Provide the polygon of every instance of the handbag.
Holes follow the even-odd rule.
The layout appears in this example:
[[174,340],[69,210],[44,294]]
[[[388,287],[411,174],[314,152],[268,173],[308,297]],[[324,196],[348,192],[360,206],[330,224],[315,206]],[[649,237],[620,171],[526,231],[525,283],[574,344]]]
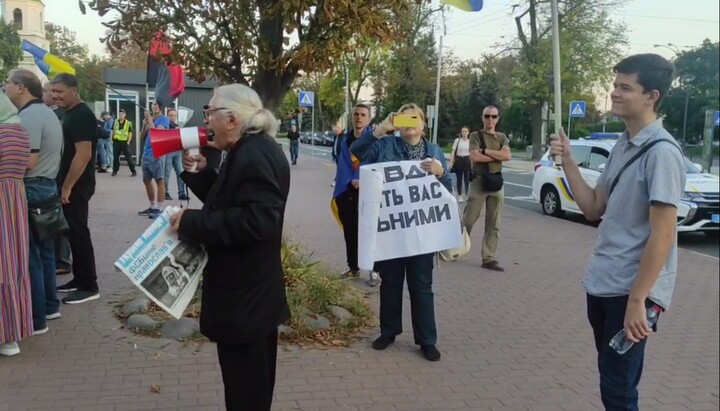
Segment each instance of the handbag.
[[471,247],[471,242],[470,237],[464,225],[462,228],[463,242],[460,246],[451,249],[440,251],[438,255],[441,261],[450,262],[456,261],[460,257],[466,254],[470,251]]
[[55,238],[70,231],[69,227],[64,215],[59,196],[55,195],[46,200],[36,204],[28,204],[29,225],[34,239],[41,242],[46,240]]
[[[481,169],[480,173],[481,183],[483,191],[490,192],[497,192],[503,188],[504,180],[501,172],[494,173],[490,171],[488,163],[480,165]],[[481,150],[487,148],[486,146],[484,134],[480,131],[480,144]]]

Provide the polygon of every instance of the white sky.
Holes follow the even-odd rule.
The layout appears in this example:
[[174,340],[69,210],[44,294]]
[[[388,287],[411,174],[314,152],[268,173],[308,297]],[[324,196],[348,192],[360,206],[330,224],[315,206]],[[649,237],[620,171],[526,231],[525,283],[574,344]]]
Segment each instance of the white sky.
[[[720,26],[718,22],[720,13],[720,6],[718,0],[685,0],[681,2],[666,0],[626,0],[626,6],[617,10],[613,17],[626,23],[628,27],[629,47],[626,54],[654,52],[669,58],[675,54],[667,48],[654,48],[654,44],[674,44],[681,48],[698,46],[706,37],[715,42],[719,39]],[[469,13],[453,9],[446,13],[447,33],[443,43],[458,57],[464,59],[480,57],[481,53],[491,53],[499,51],[495,44],[501,43],[514,36],[516,32],[514,20],[510,14],[510,5],[525,2],[520,0],[486,0],[484,9],[478,13]],[[97,39],[105,33],[105,27],[101,25],[102,19],[89,9],[87,15],[82,15],[75,0],[44,0],[46,7],[45,15],[47,20],[57,24],[63,25],[76,32],[80,41],[88,44],[91,52],[101,54],[105,52],[105,47]],[[433,0],[436,5],[440,0]]]
[[[718,42],[720,6],[717,0],[685,0],[681,2],[666,0],[627,0],[627,5],[615,13],[614,17],[627,23],[629,30],[628,36],[630,44],[628,54],[644,52],[654,52],[672,58],[672,52],[664,48],[654,48],[652,44],[664,44],[671,43],[681,46],[694,46],[700,44],[705,37]],[[468,13],[453,9],[447,14],[447,36],[443,42],[460,58],[477,58],[484,52],[493,52],[495,43],[505,41],[501,36],[513,37],[515,33],[514,19],[509,14],[511,4],[522,2],[519,0],[486,0],[484,9],[478,13]],[[46,19],[54,23],[64,25],[77,32],[79,40],[88,44],[92,53],[104,53],[104,47],[97,39],[104,35],[105,28],[100,24],[103,19],[89,10],[87,15],[81,15],[76,0],[44,0],[46,7]]]

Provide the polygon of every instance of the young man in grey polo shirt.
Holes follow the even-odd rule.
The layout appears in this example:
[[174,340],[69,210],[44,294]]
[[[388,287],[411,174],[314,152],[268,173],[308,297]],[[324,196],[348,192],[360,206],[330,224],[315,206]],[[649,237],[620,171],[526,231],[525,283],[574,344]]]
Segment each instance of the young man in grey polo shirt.
[[[583,283],[587,293],[588,318],[593,329],[597,351],[602,402],[608,410],[638,410],[638,385],[641,376],[646,342],[651,331],[647,319],[647,309],[659,306],[664,310],[669,307],[674,287],[677,268],[677,240],[676,225],[677,207],[685,186],[686,172],[682,153],[676,141],[664,128],[658,116],[658,109],[674,78],[674,66],[656,54],[642,54],[628,57],[615,66],[614,90],[611,94],[613,114],[624,119],[627,128],[614,147],[595,188],[591,188],[583,179],[571,153],[569,142],[563,131],[551,144],[551,154],[562,157],[562,165],[575,200],[586,217],[591,220],[603,219],[599,227],[597,240]],[[621,355],[608,345],[612,337],[622,329],[634,344],[630,350]],[[647,145],[658,140],[666,140],[654,145],[619,175],[624,166]]]

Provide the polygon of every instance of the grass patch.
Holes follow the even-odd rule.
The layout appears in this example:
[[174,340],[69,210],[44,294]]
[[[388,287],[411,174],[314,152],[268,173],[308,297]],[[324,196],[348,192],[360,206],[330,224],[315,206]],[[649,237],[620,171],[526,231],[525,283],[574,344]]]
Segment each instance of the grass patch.
[[[282,265],[285,273],[287,297],[291,312],[291,320],[286,325],[293,330],[281,336],[281,340],[295,344],[329,346],[347,346],[353,341],[368,327],[373,324],[374,314],[368,304],[368,294],[342,280],[318,261],[312,258],[312,254],[305,251],[299,243],[286,238],[283,242],[281,252]],[[332,325],[330,329],[321,331],[314,331],[302,320],[304,315],[309,313],[322,315],[331,320]],[[199,319],[201,303],[201,285],[182,317]],[[353,319],[344,323],[339,322],[328,312],[328,306],[341,306],[353,315]],[[162,322],[173,317],[152,302],[146,314],[157,321]],[[127,320],[120,311],[125,304],[136,297],[138,293],[134,293],[115,303],[114,315],[126,326]],[[137,334],[160,338],[159,328],[152,330],[130,330]],[[186,341],[208,341],[199,333],[195,333]]]

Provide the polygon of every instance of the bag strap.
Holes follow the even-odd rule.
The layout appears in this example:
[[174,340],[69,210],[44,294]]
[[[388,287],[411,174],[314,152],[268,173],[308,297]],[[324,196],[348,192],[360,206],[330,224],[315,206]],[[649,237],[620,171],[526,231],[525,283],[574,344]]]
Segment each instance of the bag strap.
[[452,160],[454,161],[456,156],[457,150],[459,146],[460,142],[460,138],[456,138],[455,142],[454,143],[455,147],[453,151]]
[[666,139],[658,139],[660,140],[655,140],[648,143],[637,153],[627,162],[624,165],[620,170],[614,179],[610,187],[608,195],[608,199],[614,190],[619,181],[620,177],[627,168],[640,158],[651,148],[657,144],[663,142],[669,143],[682,152],[680,148],[670,140]]
[[[483,149],[487,149],[487,147],[484,134],[481,129],[478,133],[480,146],[481,152]],[[484,171],[489,172],[489,163],[481,163],[481,170],[485,169],[484,170]]]

